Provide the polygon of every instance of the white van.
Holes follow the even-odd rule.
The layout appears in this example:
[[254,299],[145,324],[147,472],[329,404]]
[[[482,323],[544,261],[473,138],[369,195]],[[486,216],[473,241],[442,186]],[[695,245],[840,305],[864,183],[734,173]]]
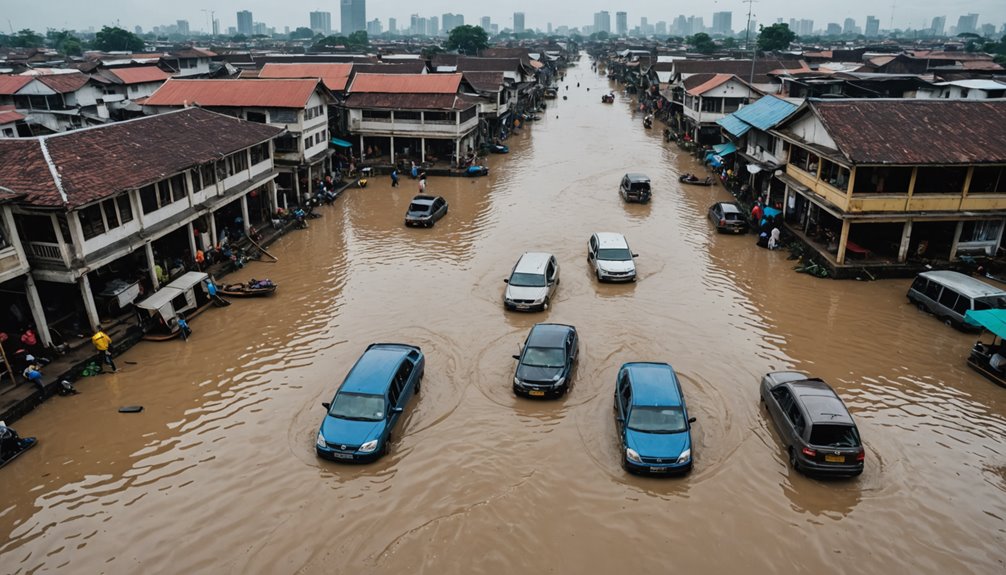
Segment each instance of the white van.
[[1006,291],[961,273],[952,271],[927,271],[919,274],[908,291],[907,298],[917,305],[919,309],[933,314],[946,324],[961,330],[976,331],[981,328],[965,322],[964,314],[969,310],[982,310],[996,308],[1006,308]]

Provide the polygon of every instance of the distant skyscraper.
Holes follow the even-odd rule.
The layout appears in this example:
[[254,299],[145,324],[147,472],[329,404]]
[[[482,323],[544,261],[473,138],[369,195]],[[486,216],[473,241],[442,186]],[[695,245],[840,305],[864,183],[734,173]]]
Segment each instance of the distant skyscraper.
[[990,37],[994,35],[996,30],[994,25],[990,23],[986,23],[981,26],[979,30],[981,35],[985,37]]
[[190,32],[189,24],[187,20],[177,20],[176,23],[177,33],[184,36],[189,36]]
[[137,35],[141,35],[143,34],[143,30],[141,26],[135,26],[134,29],[134,33]]
[[842,34],[850,35],[855,33],[855,29],[856,27],[854,18],[846,18],[843,25],[842,30]]
[[832,36],[837,36],[842,34],[842,26],[836,23],[828,23],[826,28],[825,35]]
[[514,12],[513,16],[514,26],[514,33],[521,34],[525,32],[525,14],[522,12]]
[[237,12],[237,29],[239,34],[250,35],[253,33],[253,16],[251,11],[244,10]]
[[378,36],[383,33],[383,28],[380,20],[375,18],[373,21],[367,22],[366,27],[366,31],[369,36]]
[[729,35],[733,35],[732,24],[732,12],[717,12],[713,14],[712,33],[714,34]]
[[219,19],[213,19],[212,22],[212,36],[216,36],[220,34],[220,24]]
[[799,21],[798,31],[796,32],[798,36],[808,36],[813,34],[813,20],[807,19],[803,19]]
[[975,33],[977,29],[978,14],[971,13],[967,15],[961,15],[959,18],[956,30],[957,34],[966,33]]
[[547,33],[548,35],[552,35],[553,31],[552,23],[548,21],[547,26]]
[[397,34],[397,18],[388,18],[388,30],[390,34]]
[[340,14],[341,18],[341,34],[348,35],[353,32],[366,30],[366,0],[341,0],[341,10]]
[[868,37],[875,37],[879,36],[879,28],[880,24],[879,19],[871,15],[866,17],[865,36]]
[[668,34],[667,23],[666,21],[658,21],[655,25],[655,34],[659,36],[665,36]]
[[442,30],[445,35],[449,35],[454,28],[464,25],[464,16],[461,14],[446,13],[442,15]]
[[439,18],[435,16],[427,17],[427,35],[434,36],[439,35],[440,31],[439,22]]
[[314,11],[309,13],[310,21],[310,27],[313,32],[322,34],[326,36],[331,35],[331,13],[322,11]]
[[628,33],[627,12],[623,11],[618,11],[620,12],[616,12],[616,25],[615,30],[616,34],[620,36],[624,36]]
[[945,32],[946,16],[939,16],[933,18],[932,22],[931,31],[934,36],[943,36]]
[[611,27],[610,14],[606,11],[601,11],[594,14],[594,32],[597,33],[604,32],[610,34],[611,32]]
[[491,27],[491,19],[487,16],[483,16],[480,20],[480,27],[488,33]]

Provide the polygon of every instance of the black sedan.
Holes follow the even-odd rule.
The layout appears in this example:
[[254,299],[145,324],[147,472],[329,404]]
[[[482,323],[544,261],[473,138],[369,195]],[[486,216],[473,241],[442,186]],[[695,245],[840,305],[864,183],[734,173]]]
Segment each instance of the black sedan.
[[768,373],[761,379],[760,396],[776,426],[792,467],[807,474],[841,476],[857,476],[864,470],[865,452],[856,426],[845,405],[832,388],[824,381],[796,372],[783,371]]
[[405,224],[408,226],[415,226],[432,227],[436,221],[443,217],[448,212],[448,205],[445,199],[439,196],[417,195],[412,199],[405,217]]
[[514,394],[532,397],[559,397],[568,391],[571,381],[573,369],[578,356],[578,337],[575,327],[561,324],[539,323],[532,328],[519,355],[513,356],[518,362],[513,381]]
[[710,207],[708,211],[708,216],[719,232],[726,232],[742,234],[748,230],[748,223],[743,213],[740,208],[736,203],[728,202],[718,202]]

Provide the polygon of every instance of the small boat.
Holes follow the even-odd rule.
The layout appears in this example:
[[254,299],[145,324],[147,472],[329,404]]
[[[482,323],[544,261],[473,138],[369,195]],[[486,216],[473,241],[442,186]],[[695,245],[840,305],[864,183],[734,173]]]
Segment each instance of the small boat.
[[614,102],[614,94],[612,93],[608,93],[610,94],[602,95],[601,100],[602,103],[609,103],[609,104]]
[[[982,333],[970,352],[967,365],[991,381],[1006,388],[1006,341],[1006,309],[988,309],[986,310],[967,310],[965,314],[966,323],[983,328]],[[982,339],[987,339],[988,335],[992,335],[990,343],[984,343]]]
[[139,324],[143,333],[142,339],[149,341],[167,341],[183,335],[178,321],[180,317],[189,321],[210,307],[225,307],[231,303],[221,298],[210,296],[206,284],[210,277],[206,273],[190,271],[160,289],[144,300],[134,304],[139,318]]
[[260,297],[270,295],[275,292],[278,286],[268,279],[262,280],[257,280],[253,279],[245,283],[228,284],[217,288],[218,293],[224,296],[233,297]]
[[509,148],[507,146],[500,144],[495,144],[490,147],[490,152],[500,154],[505,154],[509,152]]
[[696,176],[691,174],[684,174],[679,177],[679,182],[687,184],[701,186],[711,186],[713,182],[712,177],[707,177],[703,180]]
[[549,87],[544,90],[543,96],[544,98],[553,99],[557,97],[558,93],[558,89],[554,87]]
[[489,174],[489,168],[485,166],[477,165],[475,166],[470,166],[465,170],[465,174],[470,177],[484,176]]
[[16,433],[12,429],[5,427],[0,427],[0,429],[4,429],[4,435],[0,437],[0,469],[22,454],[35,446],[38,442],[35,437],[18,437]]

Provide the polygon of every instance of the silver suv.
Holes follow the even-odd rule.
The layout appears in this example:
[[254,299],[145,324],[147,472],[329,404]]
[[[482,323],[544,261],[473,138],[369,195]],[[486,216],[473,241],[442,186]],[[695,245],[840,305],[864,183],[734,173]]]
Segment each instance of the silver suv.
[[554,295],[559,281],[559,266],[553,254],[538,252],[527,252],[522,255],[514,267],[509,278],[504,280],[507,285],[503,297],[504,307],[509,310],[528,311],[547,310]]
[[593,266],[598,281],[636,281],[636,271],[633,259],[639,255],[632,253],[623,235],[618,233],[600,232],[592,235],[588,243],[588,250],[587,254],[588,262]]

